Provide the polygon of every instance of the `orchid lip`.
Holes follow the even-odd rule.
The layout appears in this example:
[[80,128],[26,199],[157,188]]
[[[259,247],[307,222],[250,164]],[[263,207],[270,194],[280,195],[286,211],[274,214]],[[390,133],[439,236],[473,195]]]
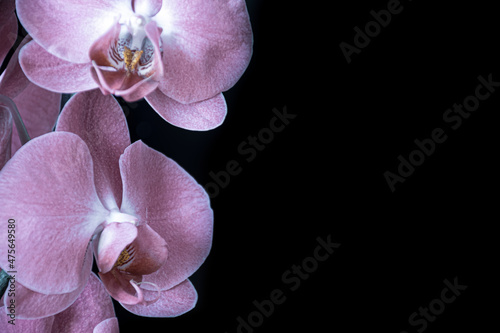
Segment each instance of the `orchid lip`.
[[155,21],[140,15],[136,15],[120,19],[104,34],[94,43],[89,52],[92,66],[91,75],[104,95],[112,94],[123,97],[127,101],[139,100],[154,90],[163,76],[163,54],[161,37],[162,29],[157,26]]

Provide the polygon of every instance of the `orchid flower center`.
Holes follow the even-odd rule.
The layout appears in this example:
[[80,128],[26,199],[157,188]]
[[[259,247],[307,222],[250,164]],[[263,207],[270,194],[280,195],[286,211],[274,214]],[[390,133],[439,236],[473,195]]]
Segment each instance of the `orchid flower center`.
[[134,51],[130,50],[126,45],[124,48],[123,56],[127,72],[127,74],[129,74],[135,71],[139,62],[140,59],[144,51],[142,50],[138,51]]
[[110,46],[108,59],[111,66],[118,70],[124,70],[127,76],[135,74],[143,78],[146,78],[154,74],[154,66],[153,62],[155,49],[151,41],[146,35],[145,26],[149,20],[141,15],[133,16],[126,20],[120,21],[121,29],[118,38],[115,43]]
[[121,253],[114,265],[113,268],[116,268],[120,270],[125,270],[129,263],[134,259],[135,253],[135,249],[130,245],[128,245]]

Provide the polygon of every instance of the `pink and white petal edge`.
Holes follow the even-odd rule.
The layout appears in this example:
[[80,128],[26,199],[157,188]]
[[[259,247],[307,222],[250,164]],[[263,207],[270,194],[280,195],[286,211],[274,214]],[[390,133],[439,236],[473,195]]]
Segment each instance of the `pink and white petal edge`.
[[[198,295],[193,285],[188,279],[178,285],[168,290],[161,291],[160,298],[155,302],[146,306],[147,305],[130,305],[122,304],[123,307],[134,314],[146,317],[176,317],[186,313],[194,308],[198,299]],[[144,291],[146,297],[152,297],[157,292],[148,291]]]
[[156,272],[143,276],[143,281],[158,285],[162,290],[171,288],[185,280],[198,269],[205,260],[211,249],[213,230],[213,215],[208,195],[202,187],[183,169],[174,161],[145,145],[142,141],[138,141],[127,148],[120,160],[120,166],[124,188],[124,195],[121,210],[126,213],[137,216],[139,221],[146,223],[167,242],[168,256],[166,261]]
[[187,104],[180,103],[168,97],[158,89],[157,89],[145,98],[154,110],[165,120],[175,126],[186,129],[196,131],[204,131],[213,129],[219,126],[223,123],[227,113],[227,106],[224,97],[222,93],[204,101]]
[[[94,186],[92,160],[87,146],[79,137],[71,133],[56,132],[43,135],[30,141],[22,147],[0,172],[0,207],[0,218],[6,221],[10,219],[23,222],[16,225],[16,245],[23,250],[16,254],[16,265],[24,268],[17,273],[16,280],[31,290],[46,294],[62,294],[72,292],[87,280],[90,270],[83,265],[90,241],[96,229],[105,219],[108,213],[99,200]],[[0,249],[0,267],[8,267],[7,252],[8,247],[5,243]],[[9,238],[6,230],[1,229],[0,235],[6,242]]]

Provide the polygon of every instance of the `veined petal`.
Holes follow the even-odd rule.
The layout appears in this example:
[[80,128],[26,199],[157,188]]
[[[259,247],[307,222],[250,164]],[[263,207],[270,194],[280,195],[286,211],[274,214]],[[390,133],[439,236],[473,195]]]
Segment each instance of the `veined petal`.
[[16,305],[16,318],[21,319],[38,319],[54,315],[65,310],[72,305],[82,292],[87,284],[87,280],[91,270],[92,264],[92,251],[90,247],[84,264],[87,273],[86,278],[80,286],[72,292],[61,294],[48,294],[50,295],[35,292],[18,283],[16,277],[16,284],[12,288],[16,292],[9,294],[15,297],[10,297],[7,292],[4,296],[4,304],[7,308],[13,299]]
[[[6,311],[4,306],[0,307],[0,326],[1,332],[10,333],[30,333],[34,332],[39,333],[52,333],[56,332],[75,333],[99,332],[106,333],[118,333],[118,324],[111,299],[100,281],[94,273],[91,273],[88,282],[72,305],[65,310],[53,316],[50,316],[39,319],[20,319],[17,311],[20,298],[16,298],[16,315],[15,326],[8,322],[11,318],[5,314]],[[53,308],[54,303],[66,296],[62,295],[37,295],[31,291],[31,296],[24,291],[27,289],[21,286],[22,306],[24,307],[26,301],[34,304],[28,305],[32,308],[35,303],[39,303],[39,307],[38,311],[45,311],[41,308]],[[16,285],[16,292],[19,285]]]
[[60,115],[56,131],[71,132],[78,135],[88,146],[93,161],[95,182],[98,195],[105,207],[109,210],[117,208],[121,205],[122,189],[121,177],[118,162],[121,155],[130,143],[130,138],[126,119],[121,108],[113,96],[103,96],[98,90],[94,90],[77,94],[68,101]]
[[[77,300],[66,310],[56,315],[55,318],[52,332],[64,332],[77,333],[92,332],[97,327],[107,326],[112,327],[117,323],[113,306],[112,301],[109,295],[106,291],[102,283],[94,273],[91,273],[89,280],[85,288],[81,293]],[[102,324],[102,322],[109,320],[112,322],[108,324]],[[104,332],[118,332],[110,329]]]
[[96,62],[97,65],[102,66],[108,66],[112,67],[118,63],[119,54],[113,54],[112,47],[118,42],[121,29],[121,26],[118,22],[118,16],[114,22],[112,26],[93,43],[89,50],[89,57],[91,61]]
[[182,282],[198,269],[208,255],[211,247],[213,227],[213,216],[208,197],[203,188],[184,170],[176,163],[162,154],[148,147],[139,140],[126,149],[120,160],[120,168],[124,187],[121,211],[138,216],[140,221],[146,222],[154,231],[166,241],[168,249],[168,258],[158,271],[148,275],[143,275],[143,281],[154,283],[163,290],[168,289]]
[[[122,304],[123,307],[134,314],[146,317],[174,317],[179,316],[193,309],[197,302],[198,296],[194,287],[188,279],[170,289],[161,291],[159,299],[155,302],[146,306],[140,304],[132,305]],[[151,297],[155,297],[156,291],[149,291],[143,290],[145,300]]]
[[19,54],[21,50],[25,45],[31,41],[31,37],[27,35],[18,47],[12,56],[4,72],[0,78],[0,94],[4,95],[12,99],[19,95],[27,86],[30,82],[23,72],[19,63]]
[[[71,292],[80,287],[87,279],[89,271],[84,264],[89,243],[96,229],[105,219],[108,212],[102,205],[96,193],[93,176],[93,167],[90,153],[84,142],[76,134],[59,132],[46,134],[30,141],[19,150],[0,172],[0,219],[6,221],[15,221],[16,229],[16,265],[18,269],[16,280],[32,291],[48,294],[62,294]],[[0,267],[9,267],[7,251],[9,249],[7,227],[0,231]]]
[[[6,95],[13,100],[17,107],[29,134],[31,138],[39,136],[53,130],[57,118],[60,110],[61,95],[44,89],[30,82],[23,72],[18,59],[20,51],[31,39],[28,34],[21,43],[11,58],[7,67],[0,80],[0,94]],[[21,143],[17,133],[17,129],[14,125],[13,131],[11,151],[12,155],[20,148]]]
[[12,117],[10,111],[5,108],[0,107],[0,170],[2,169],[6,162],[10,159],[11,155],[11,148],[12,130],[13,124]]
[[94,0],[81,1],[77,0],[18,0],[16,4],[18,17],[25,28],[34,39],[38,43],[51,54],[68,61],[76,63],[90,63],[88,52],[92,44],[106,31],[111,27],[117,15],[127,16],[133,14],[131,0],[108,0],[104,1]]
[[136,275],[145,275],[150,274],[158,270],[165,262],[168,254],[166,241],[146,224],[137,226],[137,238],[130,244],[130,248],[133,252],[134,258],[127,263],[118,268],[128,273]]
[[[23,91],[18,94],[13,100],[17,107],[29,134],[32,139],[39,136],[47,133],[53,130],[60,111],[61,99],[61,94],[48,91],[30,82]],[[12,155],[22,146],[18,135],[17,129],[14,125],[13,129],[12,150]]]
[[45,89],[61,93],[70,93],[98,88],[90,73],[90,62],[77,64],[59,58],[49,53],[33,40],[26,45],[22,49],[19,56],[19,60],[23,71],[30,81]]
[[219,94],[214,97],[204,101],[187,104],[180,103],[168,97],[158,89],[146,96],[146,100],[161,117],[173,125],[186,129],[191,130],[203,131],[215,128],[222,124],[227,114],[227,106],[223,95]]
[[51,316],[39,319],[26,320],[22,320],[16,319],[15,325],[8,322],[11,318],[5,313],[5,308],[2,304],[0,307],[0,331],[3,333],[30,333],[34,332],[39,333],[53,333],[52,329],[54,318],[55,317]]
[[159,86],[160,90],[168,96],[182,103],[190,103],[204,100],[229,89],[237,82],[247,67],[251,58],[253,41],[251,27],[245,1],[241,0],[170,0],[164,1],[161,11],[153,18],[163,30],[162,36],[163,46],[163,59],[165,67],[165,74]]
[[94,327],[93,333],[119,333],[119,327],[118,320],[115,316],[114,318],[109,318],[103,321]]

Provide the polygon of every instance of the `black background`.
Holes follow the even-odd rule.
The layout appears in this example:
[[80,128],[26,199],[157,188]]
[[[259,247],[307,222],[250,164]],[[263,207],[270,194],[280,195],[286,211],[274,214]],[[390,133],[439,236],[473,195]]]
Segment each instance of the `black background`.
[[[225,93],[229,112],[223,125],[209,132],[193,132],[177,128],[163,121],[145,102],[125,106],[133,140],[139,139],[177,161],[203,185],[211,181],[210,174],[222,171],[230,160],[239,161],[242,170],[211,200],[215,216],[213,247],[207,262],[191,278],[200,295],[197,307],[181,317],[166,319],[140,318],[115,305],[121,332],[151,331],[156,332],[237,332],[237,317],[247,318],[255,309],[253,302],[267,300],[274,289],[281,289],[287,298],[253,332],[360,332],[364,331],[417,332],[408,322],[409,316],[440,296],[446,278],[469,287],[425,328],[426,332],[484,331],[496,318],[496,310],[485,301],[493,298],[498,275],[493,273],[496,246],[494,229],[496,199],[498,122],[493,119],[500,103],[500,92],[493,93],[456,131],[443,121],[445,111],[474,93],[480,75],[500,82],[499,19],[493,2],[467,2],[401,1],[403,10],[348,63],[339,46],[342,41],[353,45],[356,25],[362,29],[373,19],[369,11],[386,9],[389,1],[337,1],[331,3],[247,0],[254,35],[254,54],[248,69],[236,86]],[[416,148],[413,140],[429,138],[433,128],[444,128],[448,138],[392,193],[383,175],[387,171],[397,173],[399,155],[406,157]],[[292,292],[281,276],[314,252],[318,237],[329,237],[341,246]],[[297,117],[248,163],[237,147],[269,126],[274,109],[284,109]]]

